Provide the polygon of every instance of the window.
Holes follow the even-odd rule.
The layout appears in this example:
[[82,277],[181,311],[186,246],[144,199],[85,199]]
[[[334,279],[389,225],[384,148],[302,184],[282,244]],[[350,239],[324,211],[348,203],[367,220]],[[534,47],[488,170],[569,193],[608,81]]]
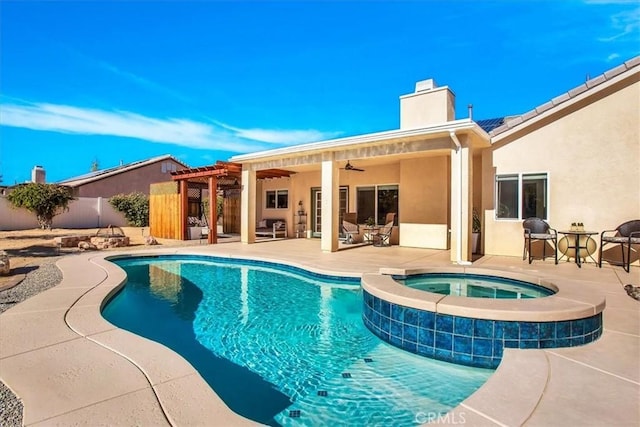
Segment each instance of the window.
[[546,172],[537,174],[507,175],[496,175],[496,219],[524,219],[532,217],[547,219],[547,194],[548,180]]
[[168,173],[175,172],[177,169],[177,165],[171,162],[163,162],[162,161],[161,166],[162,173]]
[[288,209],[288,190],[270,190],[266,192],[266,209]]
[[399,193],[397,185],[383,185],[379,186],[375,186],[361,187],[357,188],[357,219],[358,223],[363,224],[370,217],[375,219],[377,225],[384,225],[387,213],[396,213],[396,222],[398,217],[398,197]]

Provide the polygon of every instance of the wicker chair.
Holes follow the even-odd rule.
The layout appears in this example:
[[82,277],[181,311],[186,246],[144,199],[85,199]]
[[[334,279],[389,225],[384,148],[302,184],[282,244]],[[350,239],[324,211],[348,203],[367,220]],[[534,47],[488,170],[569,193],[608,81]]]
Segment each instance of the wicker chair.
[[[599,253],[599,267],[602,268],[602,254],[604,245],[611,244],[619,244],[621,248],[622,260],[622,264],[621,264],[626,272],[630,272],[631,254],[633,244],[640,244],[640,220],[631,220],[620,225],[614,230],[606,230],[601,233]],[[625,255],[625,246],[627,247],[626,258]]]
[[550,241],[553,243],[555,264],[558,264],[557,249],[557,231],[549,226],[550,225],[540,218],[529,218],[523,221],[524,237],[523,260],[525,259],[528,251],[528,261],[531,265],[533,258],[531,248],[534,241],[543,241],[543,248],[542,259],[546,259],[546,250],[547,242]]

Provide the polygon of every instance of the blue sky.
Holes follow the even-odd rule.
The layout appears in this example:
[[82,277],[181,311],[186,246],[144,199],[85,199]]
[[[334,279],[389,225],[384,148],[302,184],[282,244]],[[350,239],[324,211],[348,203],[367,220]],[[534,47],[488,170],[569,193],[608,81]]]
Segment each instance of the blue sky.
[[87,173],[95,160],[101,169],[169,153],[194,168],[227,159],[232,155],[288,145],[399,128],[399,96],[413,92],[415,82],[433,77],[439,85],[448,85],[456,94],[457,118],[467,118],[467,104],[473,103],[475,119],[521,114],[640,53],[640,2],[619,0],[563,1],[379,1],[325,2],[165,1],[1,1],[0,6],[0,172],[5,186],[29,180],[34,165],[44,166],[49,183]]

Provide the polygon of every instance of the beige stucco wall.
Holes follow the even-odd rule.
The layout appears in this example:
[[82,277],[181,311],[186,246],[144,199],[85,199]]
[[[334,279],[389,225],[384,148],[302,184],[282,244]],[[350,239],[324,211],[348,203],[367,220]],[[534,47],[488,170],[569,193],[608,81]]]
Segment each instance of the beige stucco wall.
[[183,169],[184,166],[172,160],[163,160],[163,161],[144,166],[107,177],[100,180],[82,185],[78,187],[74,195],[80,197],[110,197],[117,194],[128,194],[134,192],[140,192],[148,195],[150,191],[150,185],[153,183],[171,181],[171,177],[170,172],[162,172],[162,162],[168,162],[176,165],[178,170]]
[[485,208],[485,253],[499,255],[521,255],[523,243],[521,220],[495,220],[493,206],[495,174],[547,172],[549,182],[548,223],[558,230],[567,229],[572,222],[583,222],[587,230],[600,231],[613,228],[625,221],[640,218],[640,84],[636,82],[626,87],[618,87],[578,105],[567,114],[536,128],[512,141],[497,144],[485,153],[483,175],[483,204]]
[[448,156],[437,156],[403,160],[401,164],[400,183],[401,183],[400,202],[401,221],[405,223],[440,224],[449,224],[450,220],[449,210],[450,198],[450,161]]

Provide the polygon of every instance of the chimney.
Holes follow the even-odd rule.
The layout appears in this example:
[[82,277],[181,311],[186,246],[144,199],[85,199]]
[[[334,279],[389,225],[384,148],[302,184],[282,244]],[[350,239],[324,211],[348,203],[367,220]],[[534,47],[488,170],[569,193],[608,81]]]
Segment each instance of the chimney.
[[451,92],[447,86],[439,87],[433,79],[427,79],[416,83],[414,93],[406,95],[400,96],[400,129],[408,129],[426,127],[441,124],[455,120],[455,95]]
[[31,181],[35,183],[42,183],[42,184],[46,182],[46,176],[45,169],[41,166],[35,166],[32,171],[32,174]]

